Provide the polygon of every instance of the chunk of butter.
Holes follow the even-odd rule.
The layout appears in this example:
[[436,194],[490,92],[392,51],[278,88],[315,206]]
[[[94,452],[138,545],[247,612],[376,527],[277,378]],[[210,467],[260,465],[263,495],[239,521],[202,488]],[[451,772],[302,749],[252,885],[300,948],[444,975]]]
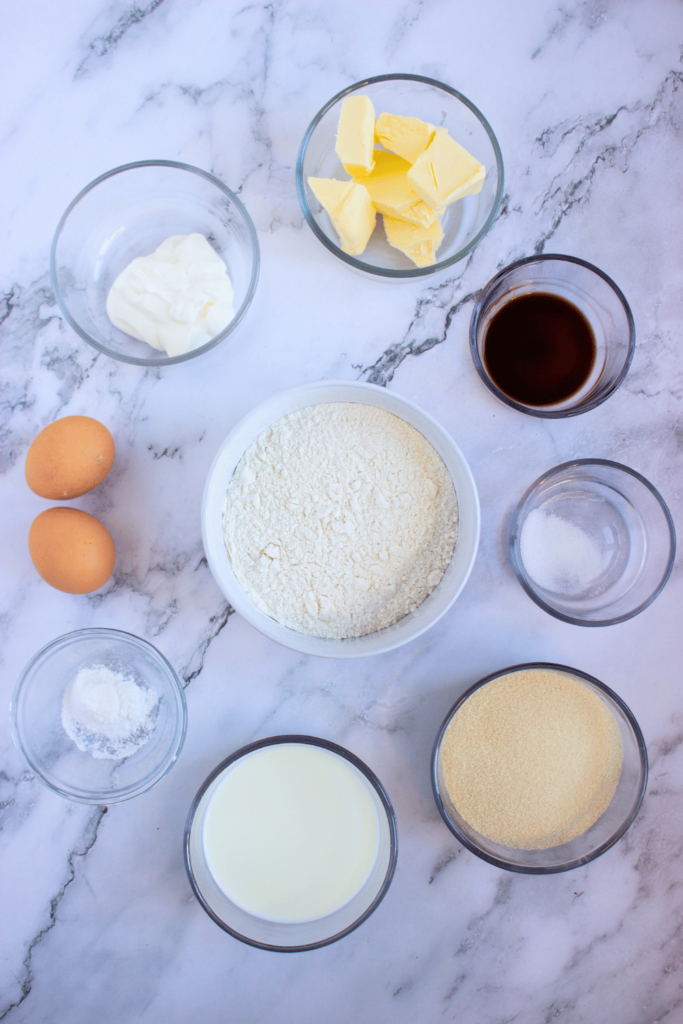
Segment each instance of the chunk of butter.
[[202,234],[192,233],[188,235],[175,235],[165,240],[153,253],[133,259],[114,281],[106,299],[106,311],[114,326],[135,338],[175,356],[204,345],[227,327],[234,315],[232,285],[224,262]]
[[377,140],[389,151],[400,156],[410,163],[414,163],[427,147],[432,140],[435,130],[435,126],[418,118],[414,117],[382,113],[377,120],[375,130]]
[[413,189],[407,175],[411,165],[408,161],[393,153],[377,149],[375,153],[375,166],[370,174],[356,177],[356,181],[366,187],[377,210],[384,215],[407,221],[416,225],[426,227],[432,224],[442,211],[436,211],[426,204]]
[[401,251],[407,256],[419,267],[424,267],[432,265],[436,262],[435,254],[443,238],[443,229],[438,219],[428,227],[419,227],[401,220],[385,216],[384,223],[387,240],[391,246]]
[[338,124],[335,150],[348,174],[355,176],[369,173],[374,165],[375,113],[372,102],[367,95],[348,96],[343,102]]
[[340,181],[332,179],[309,177],[308,184],[330,217],[333,226],[340,238],[342,249],[350,255],[360,255],[364,250],[375,226],[376,211],[369,193],[366,187],[353,181]]
[[432,140],[426,149],[417,159],[407,174],[410,183],[419,196],[429,205],[436,208],[450,204],[456,200],[480,191],[486,175],[483,165],[443,130],[437,130]]

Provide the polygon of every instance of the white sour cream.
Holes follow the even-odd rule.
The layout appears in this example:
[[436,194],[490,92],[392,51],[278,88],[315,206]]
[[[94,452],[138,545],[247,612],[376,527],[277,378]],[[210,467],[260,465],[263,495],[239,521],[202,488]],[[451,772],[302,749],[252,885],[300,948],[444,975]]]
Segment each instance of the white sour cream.
[[319,746],[299,743],[280,743],[258,749],[227,768],[208,804],[203,829],[204,852],[210,872],[227,897],[248,913],[273,922],[293,923],[320,919],[346,904],[364,885],[377,859],[380,835],[378,814],[367,780],[348,760]]
[[233,290],[226,265],[202,234],[194,233],[187,235],[175,235],[165,240],[152,254],[135,258],[115,280],[108,294],[106,305],[107,314],[114,326],[135,338],[175,356],[202,346],[222,331],[234,317]]

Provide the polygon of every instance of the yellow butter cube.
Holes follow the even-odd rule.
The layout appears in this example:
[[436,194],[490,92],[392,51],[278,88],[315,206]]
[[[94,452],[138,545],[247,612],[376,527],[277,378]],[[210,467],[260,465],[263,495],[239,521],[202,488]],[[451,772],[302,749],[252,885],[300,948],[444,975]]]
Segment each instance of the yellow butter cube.
[[436,208],[445,206],[460,198],[480,191],[486,175],[485,167],[444,131],[437,129],[430,144],[417,159],[407,174],[411,185],[420,197],[429,205]]
[[436,262],[435,254],[443,238],[443,229],[438,219],[429,227],[419,227],[394,218],[384,216],[384,224],[387,240],[391,246],[401,251],[407,256],[419,267],[424,267],[432,265]]
[[308,177],[308,184],[330,217],[332,224],[340,239],[342,249],[350,255],[359,255],[363,252],[374,229],[376,220],[376,211],[366,187],[353,181]]
[[386,113],[382,113],[377,120],[375,129],[376,139],[389,151],[402,157],[410,163],[414,163],[427,147],[431,141],[436,130],[434,125],[415,117],[397,115]]
[[369,173],[374,165],[375,113],[372,102],[367,95],[348,96],[343,102],[338,124],[335,150],[348,174],[355,176]]
[[388,216],[404,220],[420,226],[428,226],[434,222],[439,213],[424,203],[412,187],[406,175],[411,166],[409,162],[393,153],[377,149],[375,153],[375,165],[370,175],[356,176],[355,180],[366,187],[378,212]]

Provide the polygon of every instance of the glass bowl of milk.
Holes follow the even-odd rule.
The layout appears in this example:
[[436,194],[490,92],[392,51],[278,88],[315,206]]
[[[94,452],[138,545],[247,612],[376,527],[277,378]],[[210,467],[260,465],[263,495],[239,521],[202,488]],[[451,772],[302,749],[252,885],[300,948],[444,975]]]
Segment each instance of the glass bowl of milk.
[[[58,224],[51,249],[51,277],[55,295],[67,322],[80,337],[97,350],[117,360],[144,366],[158,366],[181,362],[211,350],[231,334],[242,320],[254,296],[261,262],[256,231],[247,210],[237,196],[215,176],[188,164],[160,160],[132,163],[110,170],[86,186],[68,207]],[[114,292],[117,297],[115,311],[111,304]]]
[[185,831],[185,864],[194,893],[208,915],[224,930],[249,945],[280,952],[295,952],[318,948],[342,938],[366,920],[384,898],[393,877],[397,855],[397,827],[392,805],[379,780],[355,754],[329,741],[305,735],[283,735],[261,740],[239,749],[215,768],[199,789],[189,813]]

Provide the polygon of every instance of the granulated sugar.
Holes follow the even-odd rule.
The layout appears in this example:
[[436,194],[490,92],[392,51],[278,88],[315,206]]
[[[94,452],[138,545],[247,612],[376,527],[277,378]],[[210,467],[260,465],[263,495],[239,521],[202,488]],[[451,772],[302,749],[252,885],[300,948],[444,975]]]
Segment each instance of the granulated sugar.
[[256,605],[277,621],[297,631],[319,637],[340,638],[363,636],[393,623],[418,606],[438,584],[451,559],[457,535],[458,512],[455,491],[446,467],[436,451],[417,430],[389,412],[360,403],[332,403],[309,407],[285,417],[263,432],[244,454],[228,487],[223,522],[226,546],[235,575]]
[[457,811],[474,830],[500,844],[519,849],[543,849],[563,844],[590,828],[612,800],[621,772],[623,750],[619,726],[608,705],[587,686],[572,676],[551,670],[529,669],[496,678],[471,695],[455,714],[444,736],[441,751],[441,769],[445,787]]

